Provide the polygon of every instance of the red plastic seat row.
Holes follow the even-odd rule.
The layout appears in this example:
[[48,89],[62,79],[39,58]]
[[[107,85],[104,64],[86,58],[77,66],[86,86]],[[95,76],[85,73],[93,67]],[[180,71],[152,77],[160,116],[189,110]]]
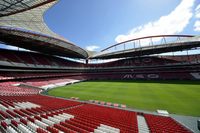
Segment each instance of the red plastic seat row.
[[167,132],[171,133],[175,132],[182,133],[191,133],[191,131],[190,131],[186,128],[180,124],[170,117],[160,116],[148,114],[144,114],[144,116],[146,120],[151,132],[156,132],[160,133]]
[[63,126],[59,124],[55,124],[54,127],[57,128],[57,129],[62,131],[66,133],[77,133],[77,132]]

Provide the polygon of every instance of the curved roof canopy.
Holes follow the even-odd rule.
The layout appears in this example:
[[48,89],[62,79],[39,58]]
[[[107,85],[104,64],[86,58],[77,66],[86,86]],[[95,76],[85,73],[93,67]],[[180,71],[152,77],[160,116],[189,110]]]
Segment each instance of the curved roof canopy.
[[43,16],[46,11],[55,4],[59,0],[0,0],[0,42],[2,42],[9,45],[12,45],[27,49],[41,52],[49,54],[58,55],[67,57],[82,58],[87,58],[88,56],[87,52],[79,47],[75,45],[58,35],[51,31],[47,26],[44,21]]
[[142,56],[147,55],[164,53],[169,52],[173,52],[185,50],[189,50],[193,48],[200,47],[200,36],[182,35],[159,35],[155,36],[150,36],[138,38],[130,40],[113,45],[90,57],[88,58],[95,59],[108,59],[125,57],[129,57]]
[[0,3],[0,17],[7,16],[21,12],[32,9],[33,8],[35,8],[51,2],[56,0],[1,0]]

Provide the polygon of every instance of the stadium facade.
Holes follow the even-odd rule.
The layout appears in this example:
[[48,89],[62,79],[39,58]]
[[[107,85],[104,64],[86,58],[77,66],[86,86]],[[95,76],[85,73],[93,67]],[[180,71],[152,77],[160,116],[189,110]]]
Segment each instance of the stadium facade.
[[[108,107],[101,106],[85,102],[61,99],[42,95],[40,93],[52,88],[86,80],[107,79],[125,79],[132,80],[136,79],[151,80],[164,80],[168,79],[189,80],[200,80],[200,57],[199,52],[200,40],[200,36],[182,35],[161,35],[139,38],[116,44],[107,48],[96,54],[92,54],[51,31],[44,22],[43,15],[48,9],[58,2],[57,0],[2,0],[0,3],[0,42],[6,45],[17,46],[31,51],[19,51],[0,49],[0,125],[1,123],[0,132],[35,132],[42,133],[51,132],[55,133],[60,132],[77,132],[84,133],[88,132],[103,133],[107,132],[116,133],[120,132],[124,133],[151,132],[172,132],[189,133],[193,131],[170,117],[163,116]],[[61,57],[85,59],[87,63],[88,60],[117,59],[116,61],[96,64],[82,63],[67,60]],[[180,51],[186,51],[186,55],[169,55],[164,53],[171,52],[177,52]],[[197,51],[189,54],[193,50]],[[141,120],[144,124],[140,125]]]

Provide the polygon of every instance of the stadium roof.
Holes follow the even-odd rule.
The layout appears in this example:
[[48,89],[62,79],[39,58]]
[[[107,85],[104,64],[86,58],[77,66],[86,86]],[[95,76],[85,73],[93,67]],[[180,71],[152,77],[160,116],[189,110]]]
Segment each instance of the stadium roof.
[[12,45],[27,49],[41,52],[49,54],[58,55],[67,57],[82,58],[86,58],[88,57],[88,53],[83,49],[77,46],[65,39],[51,31],[47,26],[44,21],[43,16],[46,11],[47,10],[55,4],[58,0],[1,0],[0,3],[0,42],[2,42],[9,45]]
[[1,0],[0,3],[0,17],[4,16],[8,16],[14,14],[28,10],[30,10],[30,9],[38,7],[51,2],[56,0]]
[[191,50],[189,49],[200,47],[200,36],[182,35],[159,35],[157,36],[150,36],[138,38],[130,40],[113,45],[90,57],[92,59],[109,59],[114,58],[129,57],[142,56],[147,55],[164,53],[169,52],[173,52],[185,50]]
[[[181,50],[185,50],[200,46],[200,42],[199,37],[191,40],[192,36],[184,35],[166,35],[152,36],[133,39],[131,40],[113,45],[103,50],[99,53],[90,52],[83,49],[77,46],[55,33],[51,31],[45,23],[43,17],[44,13],[51,7],[59,1],[57,0],[0,0],[0,43],[3,43],[31,50],[53,55],[57,55],[66,57],[79,58],[103,59],[140,56],[154,54],[156,54]],[[172,42],[171,37],[178,40],[173,41]],[[170,37],[169,41],[166,40]],[[147,46],[147,42],[150,44]],[[146,40],[151,40],[147,41]]]

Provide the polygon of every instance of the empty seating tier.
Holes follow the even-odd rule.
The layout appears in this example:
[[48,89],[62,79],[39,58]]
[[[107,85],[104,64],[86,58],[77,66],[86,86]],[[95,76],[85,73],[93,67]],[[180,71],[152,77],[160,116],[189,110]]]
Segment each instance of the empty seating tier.
[[[63,132],[78,133],[92,133],[90,132],[99,133],[139,133],[138,123],[137,112],[113,108],[69,100],[47,96],[41,95],[39,93],[40,89],[27,88],[16,86],[19,82],[1,82],[0,85],[0,132],[10,132],[14,133],[21,132],[25,132],[30,133],[34,132],[41,133],[46,133],[50,132],[55,133]],[[180,133],[190,133],[190,131],[182,125],[170,117],[165,117],[156,115],[144,114],[144,117],[146,121],[146,128],[148,128],[150,132],[155,133],[164,133],[162,132],[173,133],[175,132]],[[28,84],[38,83],[38,85],[43,85],[43,82],[48,84],[53,83],[64,81],[64,79],[55,79],[47,81],[45,80],[39,82],[39,79],[33,79],[27,82],[23,81],[19,81]],[[83,77],[76,77],[76,79],[80,79]]]

